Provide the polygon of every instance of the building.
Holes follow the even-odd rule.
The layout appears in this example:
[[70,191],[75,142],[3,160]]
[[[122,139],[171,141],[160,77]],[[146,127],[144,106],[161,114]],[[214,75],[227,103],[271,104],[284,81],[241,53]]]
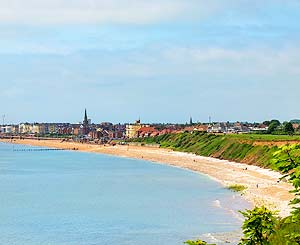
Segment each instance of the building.
[[209,125],[207,131],[209,133],[226,133],[228,131],[228,127],[227,127],[226,123],[216,123],[212,125]]
[[293,124],[293,128],[295,131],[299,129],[300,127],[300,125],[297,123],[293,123],[292,126]]
[[82,127],[83,125],[82,130],[82,134],[84,135],[88,135],[89,131],[89,122],[90,122],[87,116],[87,110],[85,109],[84,119],[83,122]]
[[46,128],[47,133],[52,134],[57,134],[58,133],[58,129],[56,124],[55,123],[51,123],[47,125],[47,130]]
[[141,120],[136,120],[134,124],[130,124],[126,125],[126,133],[125,131],[126,138],[135,138],[139,137],[138,131],[143,127],[149,127],[149,125],[142,125],[140,121]]
[[17,125],[11,125],[12,129],[12,134],[19,134],[19,126]]
[[207,132],[208,128],[208,126],[206,125],[196,125],[194,126],[187,126],[182,129],[181,132],[193,132],[198,131],[203,132]]
[[254,132],[264,132],[268,131],[268,126],[263,124],[258,124],[260,125],[254,125],[251,127],[250,128],[251,131]]
[[22,123],[20,124],[19,125],[19,133],[22,134],[28,134],[32,133],[33,126],[31,124],[27,123]]
[[7,134],[13,134],[14,132],[13,133],[14,129],[14,126],[10,125],[5,125],[7,126],[2,126],[0,131],[2,132],[0,133]]
[[33,133],[37,135],[44,135],[46,132],[46,128],[44,124],[36,123],[32,126],[32,133]]
[[234,133],[248,133],[250,132],[250,128],[247,126],[246,125],[246,124],[239,122],[235,122],[233,126],[228,128],[228,131]]
[[149,137],[153,134],[159,134],[157,130],[153,127],[147,126],[149,127],[141,127],[137,132],[137,137],[143,138],[144,137]]
[[197,125],[196,127],[196,131],[205,132],[207,132],[208,128],[208,125]]

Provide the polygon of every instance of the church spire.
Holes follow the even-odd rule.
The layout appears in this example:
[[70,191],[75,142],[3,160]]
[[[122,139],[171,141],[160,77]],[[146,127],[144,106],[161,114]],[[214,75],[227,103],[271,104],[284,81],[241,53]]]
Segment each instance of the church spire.
[[85,109],[84,121],[83,122],[84,125],[88,125],[88,119],[87,114],[87,110]]
[[193,125],[193,120],[191,115],[190,118],[190,125]]
[[83,135],[87,135],[89,132],[89,123],[87,115],[87,111],[85,108],[85,111],[83,123],[83,129],[82,133]]

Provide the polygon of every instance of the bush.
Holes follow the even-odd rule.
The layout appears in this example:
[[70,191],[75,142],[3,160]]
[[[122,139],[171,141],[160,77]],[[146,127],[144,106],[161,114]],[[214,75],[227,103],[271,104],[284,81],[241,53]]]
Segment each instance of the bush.
[[275,226],[278,220],[277,219],[273,212],[264,207],[256,207],[252,210],[246,210],[245,212],[241,212],[245,219],[242,227],[244,236],[239,244],[242,245],[266,245],[270,244],[269,240],[271,235],[275,233]]
[[194,245],[216,245],[214,244],[208,244],[207,242],[200,240],[193,241],[189,240],[187,241],[183,244]]
[[236,192],[241,192],[247,189],[247,187],[242,185],[234,184],[236,185],[231,185],[227,187],[228,189],[233,191]]

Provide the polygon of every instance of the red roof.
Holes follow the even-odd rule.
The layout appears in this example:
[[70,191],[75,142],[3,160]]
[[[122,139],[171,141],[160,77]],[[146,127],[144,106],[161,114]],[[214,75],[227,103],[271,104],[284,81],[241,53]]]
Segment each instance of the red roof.
[[138,132],[138,133],[142,134],[140,133],[151,133],[157,131],[154,127],[143,127],[139,129]]

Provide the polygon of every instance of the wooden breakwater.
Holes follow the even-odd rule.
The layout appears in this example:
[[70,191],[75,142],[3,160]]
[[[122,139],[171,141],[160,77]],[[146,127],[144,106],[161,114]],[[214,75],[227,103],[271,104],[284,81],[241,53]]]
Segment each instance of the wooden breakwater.
[[35,152],[40,151],[75,151],[79,149],[77,148],[64,148],[66,149],[60,148],[25,148],[15,149],[14,147],[13,151],[20,151],[24,152],[33,151]]
[[0,133],[0,139],[15,140],[45,140],[49,141],[54,140],[71,140],[71,138],[65,137],[67,138],[61,137],[44,137],[34,136],[18,135],[1,135]]

